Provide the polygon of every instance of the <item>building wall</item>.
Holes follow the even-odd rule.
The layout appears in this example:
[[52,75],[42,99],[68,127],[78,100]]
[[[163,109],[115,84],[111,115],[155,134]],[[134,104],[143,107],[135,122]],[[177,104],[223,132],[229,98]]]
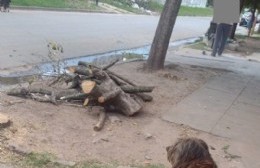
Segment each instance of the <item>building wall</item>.
[[208,0],[182,0],[182,5],[184,6],[199,7],[206,7],[207,1]]
[[[206,7],[207,1],[208,0],[182,0],[182,6],[186,6],[197,7]],[[156,0],[159,2],[163,4],[164,4],[166,0]]]

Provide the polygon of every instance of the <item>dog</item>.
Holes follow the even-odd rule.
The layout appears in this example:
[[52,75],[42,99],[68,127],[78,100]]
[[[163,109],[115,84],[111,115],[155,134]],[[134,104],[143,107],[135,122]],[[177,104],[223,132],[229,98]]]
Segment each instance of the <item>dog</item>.
[[209,152],[208,146],[203,140],[195,138],[180,138],[182,139],[178,139],[178,140],[174,145],[166,147],[168,161],[172,164],[172,168],[217,168],[216,164],[212,158],[210,153]]

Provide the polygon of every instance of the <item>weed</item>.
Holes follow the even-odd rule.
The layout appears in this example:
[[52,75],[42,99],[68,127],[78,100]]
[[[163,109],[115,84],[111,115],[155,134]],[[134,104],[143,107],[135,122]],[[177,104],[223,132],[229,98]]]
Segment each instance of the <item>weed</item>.
[[223,150],[225,154],[225,158],[232,160],[233,159],[241,158],[241,156],[235,155],[228,152],[228,150],[230,146],[231,145],[227,145],[223,147],[222,150]]

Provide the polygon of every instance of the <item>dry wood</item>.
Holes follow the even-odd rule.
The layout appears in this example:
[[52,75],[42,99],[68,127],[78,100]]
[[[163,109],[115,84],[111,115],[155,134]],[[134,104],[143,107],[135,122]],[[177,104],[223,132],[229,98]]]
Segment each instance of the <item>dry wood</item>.
[[109,74],[110,78],[118,85],[121,86],[126,85],[126,83],[122,81],[122,80],[115,76],[111,74]]
[[101,96],[98,98],[98,102],[100,103],[104,103],[109,100],[114,98],[119,95],[122,90],[120,90],[117,88],[114,89],[116,90],[113,90],[110,92],[105,93]]
[[94,126],[94,130],[96,131],[100,131],[103,127],[106,119],[106,115],[105,111],[102,110],[102,112],[100,109],[99,114],[99,118],[98,123]]
[[128,93],[132,93],[147,92],[152,92],[154,88],[155,87],[143,86],[130,86],[124,85],[126,86],[121,86],[121,88],[124,92]]
[[80,92],[78,90],[74,89],[68,89],[64,90],[61,90],[56,92],[55,95],[56,99],[60,99],[62,97],[72,95],[79,94]]
[[113,72],[108,70],[105,71],[110,75],[111,74],[115,76],[125,82],[133,86],[136,86],[136,84],[135,84],[124,77]]
[[71,95],[60,97],[60,100],[83,100],[87,98],[89,94],[83,93],[76,93],[78,94]]
[[29,88],[28,92],[29,91],[31,93],[38,93],[42,94],[51,95],[52,93],[53,92],[49,90],[44,88]]
[[16,89],[12,89],[8,91],[7,90],[7,95],[16,96],[22,97],[26,97],[29,93],[28,89],[24,88],[14,88]]
[[96,82],[94,81],[88,80],[84,80],[83,82],[82,80],[81,86],[83,93],[90,93],[96,85]]
[[30,93],[31,98],[34,100],[41,102],[47,102],[55,104],[57,104],[56,99],[49,95],[44,95],[32,93]]
[[95,66],[87,62],[81,61],[79,61],[78,64],[80,66],[84,66],[91,69],[92,67],[96,67]]
[[147,102],[151,102],[153,99],[153,97],[147,94],[141,93],[137,93],[135,94],[139,97],[144,101]]
[[[109,76],[106,72],[102,71],[102,74],[104,77],[105,78],[101,84],[96,86],[94,90],[93,90],[91,94],[92,94],[96,97],[98,97],[102,96],[106,97],[106,95],[110,95],[108,99],[110,99],[109,104],[110,104],[116,107],[116,111],[117,110],[128,116],[130,116],[140,111],[143,106],[143,101],[139,98],[135,96],[133,96],[133,97],[126,93],[122,91],[122,90]],[[101,102],[105,102],[106,98],[105,97],[103,101],[101,97],[99,100]],[[111,93],[113,93],[113,96],[111,96]]]
[[[115,73],[111,71],[107,70],[106,72],[110,75],[112,75],[131,85],[134,86],[135,86],[137,85],[127,79],[123,77],[122,76]],[[153,100],[153,97],[149,95],[142,93],[136,93],[136,95],[140,97],[143,101],[149,102]]]
[[111,63],[107,65],[102,68],[103,70],[107,70],[108,69],[114,65],[120,60],[118,59],[117,59]]
[[71,66],[73,67],[69,67],[68,70],[69,71],[72,73],[77,73],[75,74],[83,75],[91,77],[93,76],[93,73],[91,69],[84,66]]
[[89,98],[86,98],[84,101],[83,106],[87,106],[89,102]]

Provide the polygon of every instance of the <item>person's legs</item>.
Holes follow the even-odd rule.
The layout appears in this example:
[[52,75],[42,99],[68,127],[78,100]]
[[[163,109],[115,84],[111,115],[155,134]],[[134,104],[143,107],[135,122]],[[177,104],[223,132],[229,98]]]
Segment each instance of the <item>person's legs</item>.
[[215,56],[216,56],[216,54],[218,50],[221,40],[221,38],[223,31],[222,24],[218,24],[215,36],[213,47],[212,54],[210,55]]
[[220,45],[218,51],[218,55],[222,55],[223,52],[227,41],[229,35],[232,27],[232,25],[227,24],[223,24],[223,33]]

